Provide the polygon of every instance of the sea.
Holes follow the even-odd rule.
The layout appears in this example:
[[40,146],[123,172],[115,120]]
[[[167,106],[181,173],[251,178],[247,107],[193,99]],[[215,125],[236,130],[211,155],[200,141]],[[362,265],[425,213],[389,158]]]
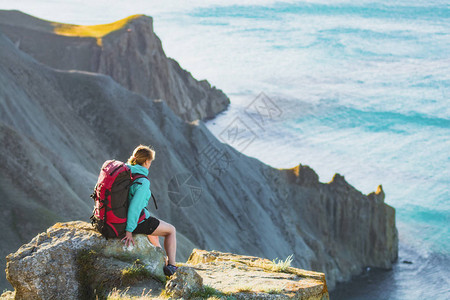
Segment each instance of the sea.
[[[396,209],[396,219],[399,236],[399,258],[391,270],[367,268],[350,282],[340,283],[330,295],[331,299],[450,299],[450,3],[442,0],[358,1],[336,0],[298,1],[162,1],[140,0],[131,1],[42,0],[38,3],[33,0],[12,1],[0,0],[0,9],[17,9],[47,20],[79,24],[101,24],[115,21],[133,14],[145,14],[153,17],[154,29],[162,41],[165,53],[176,60],[198,80],[205,79],[228,95],[231,101],[230,108],[205,124],[220,139],[245,154],[277,168],[291,168],[299,164],[308,165],[316,171],[321,182],[329,182],[335,173],[342,174],[350,184],[365,194],[372,192],[381,184],[386,195],[385,202]],[[230,136],[230,128],[236,133]]]

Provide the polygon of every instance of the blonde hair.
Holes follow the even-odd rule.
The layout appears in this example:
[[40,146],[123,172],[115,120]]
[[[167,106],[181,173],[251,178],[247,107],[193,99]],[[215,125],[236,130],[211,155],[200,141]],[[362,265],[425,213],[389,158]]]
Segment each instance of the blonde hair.
[[134,150],[132,156],[128,159],[127,163],[134,165],[138,164],[140,165],[144,164],[149,158],[152,162],[155,158],[155,151],[150,147],[152,146],[138,145]]

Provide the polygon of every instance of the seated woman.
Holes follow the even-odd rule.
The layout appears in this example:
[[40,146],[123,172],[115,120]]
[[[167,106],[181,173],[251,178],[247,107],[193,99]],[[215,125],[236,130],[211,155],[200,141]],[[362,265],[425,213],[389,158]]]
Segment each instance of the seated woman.
[[[148,177],[137,178],[135,182],[139,182],[141,184],[134,184],[130,187],[129,196],[129,205],[127,217],[126,236],[122,239],[128,247],[130,242],[134,245],[133,233],[138,234],[146,234],[150,242],[157,247],[161,247],[159,240],[159,236],[164,236],[164,248],[168,256],[168,260],[167,264],[164,268],[164,273],[168,276],[173,275],[177,269],[175,265],[176,247],[176,230],[174,226],[164,221],[151,216],[146,207],[151,196],[150,183]],[[155,151],[147,146],[139,145],[133,152],[132,156],[128,159],[127,164],[133,174],[141,174],[147,176],[152,162],[155,158]],[[141,214],[145,214],[145,218],[139,222]]]

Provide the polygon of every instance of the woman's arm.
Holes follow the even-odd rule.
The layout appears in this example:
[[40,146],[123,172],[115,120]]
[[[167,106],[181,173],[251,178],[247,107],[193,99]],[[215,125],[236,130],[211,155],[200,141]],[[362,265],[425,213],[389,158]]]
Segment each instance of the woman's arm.
[[128,209],[127,216],[127,222],[126,231],[132,233],[137,226],[140,214],[143,208],[147,206],[150,195],[150,184],[149,180],[145,179],[138,180],[142,184],[136,186],[134,195],[130,202]]

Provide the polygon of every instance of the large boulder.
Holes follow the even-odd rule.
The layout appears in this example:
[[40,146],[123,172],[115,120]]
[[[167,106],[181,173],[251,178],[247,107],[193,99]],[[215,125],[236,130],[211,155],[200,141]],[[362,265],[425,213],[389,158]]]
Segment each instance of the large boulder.
[[[314,300],[325,300],[329,299],[327,284],[324,273],[309,271],[296,268],[290,266],[290,260],[282,261],[270,260],[258,257],[222,252],[214,250],[209,251],[194,248],[185,266],[192,268],[203,278],[203,288],[198,292],[192,292],[191,295],[196,294],[204,298],[211,296],[220,297],[226,297],[231,296],[237,299],[291,299]],[[166,285],[167,292],[170,281]]]
[[164,250],[151,244],[145,235],[135,235],[135,246],[126,246],[118,239],[105,239],[86,222],[76,221],[77,222],[58,223],[51,227],[45,232],[38,235],[30,242],[19,248],[17,252],[7,256],[7,263],[6,276],[15,289],[17,299],[86,299],[98,297],[102,298],[114,287],[128,286],[140,280],[152,278],[164,284],[166,280],[163,270],[166,258]]

